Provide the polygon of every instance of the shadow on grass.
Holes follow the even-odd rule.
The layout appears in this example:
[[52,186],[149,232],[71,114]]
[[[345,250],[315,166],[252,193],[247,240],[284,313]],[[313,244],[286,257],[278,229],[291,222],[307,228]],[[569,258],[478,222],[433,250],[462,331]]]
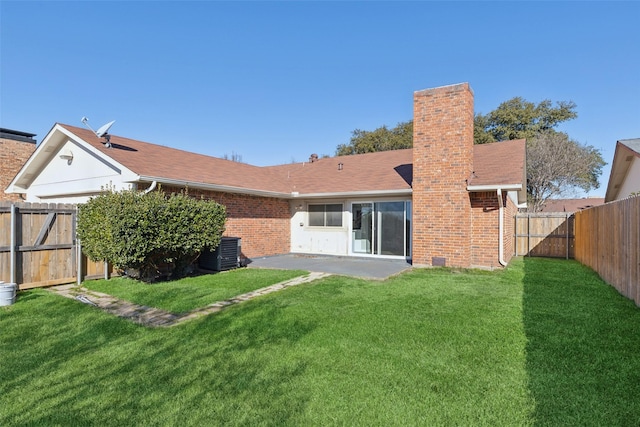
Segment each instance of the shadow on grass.
[[526,363],[529,380],[529,388],[536,405],[535,416],[536,425],[594,425],[621,426],[640,425],[640,309],[599,278],[596,273],[574,261],[538,258],[524,258],[523,321],[528,342],[526,348]]
[[147,329],[108,315],[93,308],[38,291],[23,298],[13,311],[2,312],[2,320],[12,324],[12,333],[0,336],[0,379],[0,425],[198,425],[235,423],[250,425],[289,422],[305,409],[306,402],[299,396],[290,400],[288,384],[307,369],[305,361],[272,356],[280,350],[291,346],[315,329],[315,324],[294,319],[282,319],[275,304],[248,302],[223,313],[168,330]]

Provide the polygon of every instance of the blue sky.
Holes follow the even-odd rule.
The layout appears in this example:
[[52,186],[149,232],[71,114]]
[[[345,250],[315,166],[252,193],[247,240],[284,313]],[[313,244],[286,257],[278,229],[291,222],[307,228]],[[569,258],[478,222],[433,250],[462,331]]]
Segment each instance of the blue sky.
[[[311,153],[334,155],[337,145],[348,142],[354,128],[372,130],[384,124],[391,126],[411,118],[413,91],[467,81],[475,92],[475,112],[487,113],[515,95],[537,103],[543,99],[575,101],[579,117],[560,127],[577,141],[600,148],[606,161],[611,164],[616,140],[640,137],[640,2],[200,2],[118,1],[104,2],[0,1],[0,123],[2,127],[36,133],[39,142],[56,122],[82,126],[80,118],[87,115],[93,128],[115,119],[114,134],[215,156],[239,154],[245,162],[261,166],[307,160]],[[589,194],[603,196],[610,171],[608,164],[601,178],[601,188]]]

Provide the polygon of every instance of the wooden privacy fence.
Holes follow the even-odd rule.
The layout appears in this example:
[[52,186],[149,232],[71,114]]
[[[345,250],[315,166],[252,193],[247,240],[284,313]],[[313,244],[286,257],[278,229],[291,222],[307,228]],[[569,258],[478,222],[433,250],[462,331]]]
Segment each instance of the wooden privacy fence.
[[640,196],[636,196],[584,210],[576,213],[576,227],[575,258],[580,262],[590,267],[598,273],[602,279],[616,288],[620,293],[633,300],[640,306]]
[[547,257],[574,258],[575,236],[575,216],[571,213],[525,213],[515,215],[515,256],[521,255]]
[[94,263],[89,261],[81,254],[76,242],[76,226],[77,210],[75,205],[66,204],[15,203],[7,202],[0,202],[0,280],[9,283],[17,283],[19,290],[75,282],[84,278],[101,277],[110,274],[110,270],[102,263]]

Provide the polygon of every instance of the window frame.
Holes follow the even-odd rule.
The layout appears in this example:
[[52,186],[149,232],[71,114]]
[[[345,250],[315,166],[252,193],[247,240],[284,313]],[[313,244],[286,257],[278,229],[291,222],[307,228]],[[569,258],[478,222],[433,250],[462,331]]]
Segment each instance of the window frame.
[[[309,227],[327,228],[334,229],[343,227],[344,219],[344,203],[311,203],[307,205],[307,223]],[[322,225],[317,220],[320,213],[322,214]],[[327,208],[330,207],[337,208],[337,210],[329,209]],[[334,223],[339,219],[339,225]],[[322,206],[322,210],[316,209]],[[314,218],[312,218],[312,214],[314,214]]]

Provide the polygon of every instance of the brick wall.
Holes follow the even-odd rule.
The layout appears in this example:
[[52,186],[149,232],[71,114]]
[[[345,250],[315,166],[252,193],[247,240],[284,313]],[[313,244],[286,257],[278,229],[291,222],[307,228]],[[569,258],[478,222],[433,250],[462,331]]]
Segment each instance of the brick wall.
[[419,266],[431,266],[434,257],[444,258],[447,266],[469,267],[471,263],[471,242],[472,226],[471,199],[466,187],[466,180],[471,176],[473,157],[473,120],[474,116],[473,95],[468,83],[461,84],[414,92],[413,199],[413,264]]
[[36,144],[31,142],[25,142],[4,138],[0,138],[0,200],[17,201],[22,201],[20,195],[16,194],[8,194],[4,192],[19,171],[27,160],[36,149]]
[[515,253],[515,216],[518,212],[517,204],[509,197],[506,197],[506,202],[504,206],[504,261],[509,262],[513,257]]
[[471,265],[475,267],[499,267],[499,209],[498,200],[496,192],[477,192],[470,193],[472,210],[472,252]]
[[[290,208],[287,200],[238,194],[189,189],[189,195],[214,201],[226,206],[227,216],[226,229],[223,236],[238,237],[242,238],[242,255],[247,258],[254,258],[263,256],[290,253]],[[162,186],[164,192],[179,192],[182,189]]]
[[[472,210],[472,252],[471,265],[475,267],[492,268],[500,268],[499,257],[499,207],[497,193],[493,192],[480,192],[470,193]],[[503,260],[508,263],[514,255],[514,217],[517,212],[517,206],[505,191],[503,195]]]

